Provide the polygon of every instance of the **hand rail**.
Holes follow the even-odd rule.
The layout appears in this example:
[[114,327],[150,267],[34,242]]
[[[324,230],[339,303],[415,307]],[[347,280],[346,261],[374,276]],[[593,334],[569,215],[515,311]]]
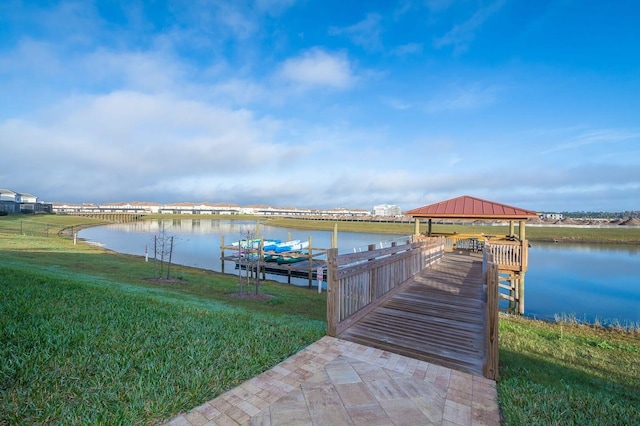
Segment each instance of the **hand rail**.
[[354,322],[383,301],[424,268],[440,260],[444,252],[444,237],[435,237],[407,244],[363,252],[337,255],[337,249],[332,249],[327,252],[328,273],[327,278],[328,285],[327,308],[327,331],[330,336],[336,336]]

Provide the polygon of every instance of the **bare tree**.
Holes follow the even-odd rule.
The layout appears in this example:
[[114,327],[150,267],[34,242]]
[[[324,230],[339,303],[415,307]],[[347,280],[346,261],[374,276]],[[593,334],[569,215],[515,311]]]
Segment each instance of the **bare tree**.
[[[260,280],[259,274],[260,270],[260,262],[262,255],[262,241],[257,239],[257,235],[255,229],[251,228],[245,228],[241,234],[241,239],[238,248],[239,276],[239,294],[249,294],[250,290],[250,286],[254,286],[256,296],[259,292]],[[243,268],[246,273],[242,276]]]
[[168,234],[167,229],[164,222],[161,222],[161,225],[157,234],[154,235],[154,280],[162,277],[164,273],[165,262],[167,266],[166,273],[166,279],[169,279],[172,260],[172,256],[174,245],[174,236]]

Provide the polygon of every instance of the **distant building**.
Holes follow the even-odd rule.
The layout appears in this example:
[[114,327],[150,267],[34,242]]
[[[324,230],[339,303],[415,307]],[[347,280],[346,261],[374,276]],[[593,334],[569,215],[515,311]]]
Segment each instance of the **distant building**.
[[20,193],[6,189],[0,189],[0,211],[8,213],[51,213],[53,209],[51,204],[38,201],[37,197],[31,194],[25,193]]
[[232,204],[217,203],[217,204],[205,202],[201,203],[195,203],[184,202],[178,203],[168,204],[160,206],[157,212],[164,214],[182,214],[205,215],[236,215],[240,213],[240,209],[239,206]]
[[373,215],[376,216],[394,216],[392,217],[398,216],[402,214],[401,210],[399,206],[395,205],[381,204],[383,205],[378,205],[373,207]]
[[560,213],[541,213],[540,215],[540,219],[546,220],[544,219],[551,220],[562,220],[564,219],[564,215]]

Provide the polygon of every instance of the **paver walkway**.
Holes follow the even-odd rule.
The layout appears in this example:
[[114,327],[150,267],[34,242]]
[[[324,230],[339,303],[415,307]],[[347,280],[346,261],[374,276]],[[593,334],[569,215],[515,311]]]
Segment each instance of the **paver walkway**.
[[463,425],[500,425],[500,419],[495,382],[481,377],[339,339],[326,336],[269,370],[187,413],[178,416],[165,424],[171,426],[232,425],[323,425]]

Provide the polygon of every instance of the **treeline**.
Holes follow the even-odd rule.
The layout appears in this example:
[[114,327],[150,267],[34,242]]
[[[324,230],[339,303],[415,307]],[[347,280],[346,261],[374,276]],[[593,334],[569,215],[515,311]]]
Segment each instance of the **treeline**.
[[562,212],[563,216],[567,218],[580,219],[590,218],[599,219],[621,219],[636,218],[640,217],[640,210],[633,210],[631,211],[614,212],[600,211],[588,211],[566,212]]

